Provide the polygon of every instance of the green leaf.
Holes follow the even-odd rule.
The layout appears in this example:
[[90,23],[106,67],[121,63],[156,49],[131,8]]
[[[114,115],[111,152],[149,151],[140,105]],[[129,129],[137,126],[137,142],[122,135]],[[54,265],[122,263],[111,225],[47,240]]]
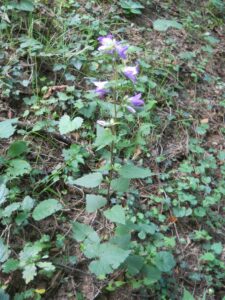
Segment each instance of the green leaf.
[[23,273],[23,277],[26,283],[27,284],[34,279],[34,278],[37,274],[37,269],[35,265],[36,264],[31,263],[33,264],[29,264],[25,266],[22,275]]
[[21,209],[25,211],[29,211],[33,208],[35,201],[34,199],[29,196],[26,196],[23,200],[21,205]]
[[4,218],[5,217],[10,217],[14,211],[18,210],[20,208],[21,204],[20,202],[15,202],[11,204],[7,206],[6,206],[2,214]]
[[6,261],[8,259],[10,252],[7,245],[4,244],[3,239],[0,238],[0,262],[2,263]]
[[9,166],[7,170],[7,175],[12,178],[13,178],[24,175],[25,174],[29,174],[31,170],[31,166],[30,165],[27,161],[19,159],[14,159],[9,162]]
[[149,169],[138,167],[132,164],[128,164],[124,166],[119,170],[120,177],[121,176],[127,179],[141,178],[145,178],[151,176],[151,171]]
[[111,185],[112,189],[118,192],[125,192],[127,191],[129,187],[130,181],[128,178],[118,177],[120,178],[114,179],[111,181]]
[[25,141],[16,141],[12,143],[9,148],[7,153],[9,157],[13,158],[17,157],[26,152],[27,152],[28,149],[27,144]]
[[10,273],[18,269],[19,265],[19,260],[18,260],[11,258],[7,260],[2,266],[3,272],[6,273]]
[[127,267],[127,271],[130,276],[134,276],[138,274],[144,265],[144,258],[140,256],[136,255],[131,255],[126,259],[125,263]]
[[53,272],[55,270],[55,266],[51,263],[53,262],[38,262],[37,265],[39,268],[43,269],[47,272]]
[[219,254],[218,255],[222,253],[223,249],[223,246],[221,242],[217,242],[219,243],[213,243],[211,246],[211,250],[213,250],[215,254]]
[[171,271],[171,270],[176,264],[176,263],[173,256],[170,252],[165,251],[161,251],[156,254],[155,260],[155,264],[158,269],[163,272],[167,272]]
[[33,12],[31,11],[33,11],[35,7],[34,8],[34,4],[32,0],[20,0],[19,3],[17,3],[13,6],[17,9],[21,11]]
[[144,283],[147,285],[151,285],[156,282],[161,278],[161,273],[155,266],[151,265],[145,265],[142,271],[144,276]]
[[59,128],[60,134],[66,134],[76,130],[80,128],[83,122],[83,119],[79,117],[77,117],[72,120],[70,118],[68,115],[63,115],[60,119],[59,124]]
[[192,295],[188,290],[184,289],[184,293],[182,299],[183,300],[195,300],[193,296]]
[[97,233],[96,232],[92,227],[86,224],[84,224],[77,222],[73,222],[72,225],[72,229],[73,237],[76,241],[81,242],[85,240],[87,240],[91,243],[99,243],[100,240]]
[[2,183],[1,185],[0,183],[0,205],[4,203],[6,200],[6,196],[7,196],[9,191],[6,186],[6,185]]
[[181,24],[174,20],[161,19],[157,19],[157,20],[153,22],[153,28],[158,31],[165,31],[169,29],[170,27],[178,29],[182,29],[183,28],[182,24]]
[[141,10],[139,10],[145,7],[140,3],[136,1],[130,0],[120,0],[119,4],[120,4],[121,7],[127,11],[127,13],[140,14],[141,14]]
[[208,252],[204,253],[203,255],[201,255],[200,259],[206,261],[214,261],[215,259],[215,255],[214,254],[210,252]]
[[0,138],[7,138],[11,137],[14,133],[16,129],[16,126],[11,126],[16,123],[18,119],[16,118],[12,119],[10,119],[0,122]]
[[108,145],[110,145],[114,140],[115,142],[115,138],[114,136],[109,128],[106,128],[99,132],[95,141],[94,146],[98,147],[97,148],[97,150],[99,150],[103,148]]
[[104,216],[111,221],[117,223],[124,224],[126,223],[125,218],[125,212],[124,208],[120,205],[116,205],[109,209],[104,212]]
[[62,206],[57,200],[53,199],[48,199],[39,203],[35,208],[32,215],[35,220],[38,221],[44,219],[62,209]]
[[97,172],[95,173],[90,173],[78,179],[73,181],[74,184],[88,188],[93,188],[99,186],[102,181],[102,174]]
[[130,253],[130,250],[124,250],[115,245],[113,245],[109,243],[102,243],[104,244],[99,244],[97,248],[95,254],[95,258],[96,256],[97,260],[91,262],[89,266],[90,271],[96,275],[97,276],[103,276],[111,273],[123,263]]
[[90,213],[93,212],[97,211],[97,210],[105,205],[106,205],[107,201],[105,198],[99,195],[89,194],[90,195],[86,195],[86,211]]

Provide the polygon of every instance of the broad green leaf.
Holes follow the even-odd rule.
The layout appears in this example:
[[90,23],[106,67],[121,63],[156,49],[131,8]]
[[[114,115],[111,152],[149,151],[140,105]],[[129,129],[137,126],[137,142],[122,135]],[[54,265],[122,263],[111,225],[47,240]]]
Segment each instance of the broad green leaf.
[[170,27],[178,29],[182,29],[183,28],[182,24],[181,24],[174,20],[161,19],[157,19],[157,20],[153,22],[153,28],[158,31],[165,31],[169,29]]
[[33,11],[35,7],[34,6],[34,2],[31,0],[20,0],[18,3],[14,4],[14,7],[19,10],[22,11],[32,12]]
[[100,208],[106,205],[107,201],[105,198],[99,195],[89,194],[90,195],[86,195],[86,211],[90,213],[93,212],[97,211]]
[[25,141],[16,141],[12,143],[9,148],[7,153],[9,157],[13,158],[17,157],[26,152],[27,152],[28,149],[27,144]]
[[6,201],[6,197],[9,191],[6,186],[6,185],[2,183],[1,185],[0,183],[0,205],[4,203]]
[[200,256],[200,259],[206,261],[214,261],[215,259],[215,255],[214,254],[210,252],[207,252]]
[[157,253],[155,259],[155,264],[158,269],[163,272],[168,272],[172,270],[172,269],[176,264],[176,263],[173,256],[170,252],[165,251],[161,251]]
[[104,212],[104,216],[111,221],[117,223],[124,224],[126,223],[125,216],[125,212],[124,208],[120,205],[116,205],[109,209]]
[[33,208],[35,201],[34,199],[29,196],[26,196],[23,200],[21,205],[21,209],[25,211],[29,211]]
[[105,147],[106,146],[111,145],[114,140],[115,142],[115,136],[114,136],[109,128],[107,128],[99,132],[99,134],[98,134],[94,144],[95,147],[96,145],[97,149],[98,150],[99,150]]
[[130,182],[131,181],[127,178],[120,177],[116,179],[114,179],[111,181],[111,185],[112,189],[118,192],[126,192],[128,189]]
[[149,169],[138,167],[132,164],[128,164],[124,166],[119,170],[120,177],[121,176],[128,179],[141,178],[145,178],[150,176],[151,175],[151,171]]
[[53,199],[46,199],[48,200],[41,201],[35,208],[32,215],[35,220],[38,221],[44,219],[62,209],[62,205],[57,200]]
[[4,273],[10,273],[18,269],[19,265],[19,260],[18,260],[11,258],[9,259],[2,265],[2,269]]
[[129,13],[137,14],[141,14],[141,9],[145,7],[140,3],[136,1],[130,0],[120,0],[120,2],[119,3],[122,8]]
[[6,261],[8,259],[10,252],[7,245],[4,244],[3,239],[0,238],[0,262],[2,263]]
[[10,119],[0,122],[0,138],[7,138],[11,137],[14,133],[16,129],[16,126],[13,126],[13,124],[17,123],[18,118],[13,118],[15,119]]
[[140,256],[136,255],[131,255],[126,259],[125,264],[127,267],[127,271],[130,276],[134,276],[138,274],[144,265],[144,258]]
[[219,243],[213,243],[211,246],[211,250],[213,250],[215,254],[219,254],[218,255],[222,253],[223,249],[223,246],[221,242],[217,242]]
[[102,181],[102,174],[97,172],[95,173],[90,173],[80,178],[73,181],[74,184],[84,187],[89,188],[94,188],[98,186],[99,186]]
[[51,272],[55,270],[55,266],[51,263],[53,262],[38,262],[37,265],[39,268],[43,269],[47,272]]
[[9,166],[7,170],[7,176],[14,178],[20,176],[24,175],[25,174],[29,174],[31,170],[31,166],[30,165],[27,161],[19,159],[14,159],[9,162]]
[[90,271],[96,275],[97,276],[103,276],[111,273],[116,269],[123,263],[130,253],[130,251],[128,250],[124,250],[116,246],[109,243],[103,243],[98,246],[95,253],[97,260],[91,262],[89,266]]
[[161,273],[155,266],[151,265],[145,265],[142,271],[144,276],[144,281],[145,285],[151,285],[156,282],[161,278]]
[[84,224],[77,222],[73,222],[72,225],[72,229],[73,237],[76,241],[81,242],[85,240],[86,238],[89,242],[90,243],[99,243],[100,240],[97,233],[96,232],[92,227],[86,224]]
[[33,264],[29,264],[25,266],[23,272],[22,272],[24,280],[25,280],[26,284],[27,284],[34,279],[34,278],[37,274],[37,269],[35,265],[36,264],[31,263]]
[[77,117],[72,120],[70,118],[68,115],[63,115],[60,119],[59,124],[59,128],[60,134],[66,134],[74,131],[80,128],[83,122],[83,119],[79,117]]
[[184,293],[182,299],[183,300],[195,300],[195,299],[192,295],[188,290],[184,289]]
[[2,214],[4,218],[5,217],[10,217],[14,211],[18,210],[20,208],[21,204],[20,202],[15,202],[11,204],[7,206],[6,206]]

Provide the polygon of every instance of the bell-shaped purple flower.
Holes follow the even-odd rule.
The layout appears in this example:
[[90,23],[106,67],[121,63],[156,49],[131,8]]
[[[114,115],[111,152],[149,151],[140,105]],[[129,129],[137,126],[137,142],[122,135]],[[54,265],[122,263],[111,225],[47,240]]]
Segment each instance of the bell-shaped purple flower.
[[136,114],[136,110],[131,106],[127,105],[126,107],[128,111],[134,114],[135,112]]
[[102,36],[98,38],[98,40],[101,46],[97,49],[100,51],[101,51],[109,53],[113,53],[115,50],[116,44],[117,46],[117,41],[115,40],[111,34],[106,35],[108,36]]
[[96,87],[95,91],[94,89],[95,93],[100,97],[98,98],[104,98],[105,95],[109,93],[109,90],[106,89],[106,85],[108,84],[108,81],[100,81],[96,82],[93,82]]
[[136,96],[131,97],[128,99],[133,106],[138,107],[142,106],[144,105],[144,101],[145,100],[141,99],[142,94],[140,93],[138,94],[134,95]]
[[127,57],[126,53],[129,47],[130,46],[124,45],[124,46],[119,43],[118,42],[116,46],[116,50],[117,54],[121,57],[119,58],[126,59]]
[[128,66],[124,68],[123,71],[124,75],[133,82],[136,82],[137,78],[136,78],[139,72],[139,70],[138,66],[131,67],[133,66]]

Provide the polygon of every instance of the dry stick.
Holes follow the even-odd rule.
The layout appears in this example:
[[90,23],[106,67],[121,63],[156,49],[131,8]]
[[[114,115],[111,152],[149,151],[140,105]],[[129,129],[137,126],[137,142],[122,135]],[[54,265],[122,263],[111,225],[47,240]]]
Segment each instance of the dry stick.
[[[44,134],[52,136],[52,137],[61,142],[66,143],[64,144],[70,145],[72,144],[72,140],[71,139],[56,132],[51,132],[51,133],[44,129],[40,129],[42,130],[38,131]],[[19,128],[28,130],[32,130],[34,126],[34,124],[26,122],[24,122],[18,121],[14,123],[19,127]],[[0,121],[5,121],[10,120],[5,118],[0,117]]]

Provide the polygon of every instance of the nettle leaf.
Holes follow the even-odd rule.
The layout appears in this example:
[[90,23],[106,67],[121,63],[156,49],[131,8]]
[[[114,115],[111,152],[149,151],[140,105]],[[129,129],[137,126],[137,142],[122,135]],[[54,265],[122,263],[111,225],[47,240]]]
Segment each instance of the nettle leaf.
[[115,136],[114,136],[109,128],[107,128],[98,132],[97,137],[94,144],[97,148],[98,151],[106,146],[110,145],[114,140],[115,142]]
[[25,141],[16,141],[12,143],[9,148],[7,153],[10,158],[14,158],[19,156],[24,153],[27,152],[28,149],[27,144]]
[[9,167],[7,169],[7,176],[14,178],[20,176],[24,175],[25,174],[29,174],[32,169],[30,165],[27,161],[19,159],[14,159],[9,162]]
[[94,188],[98,186],[99,186],[102,181],[102,174],[97,172],[95,173],[90,173],[80,178],[73,181],[74,184],[84,187],[89,188]]
[[125,209],[120,205],[116,205],[109,209],[104,212],[104,216],[111,221],[117,223],[124,224],[126,223],[125,216]]
[[81,242],[82,242],[85,240],[90,243],[99,243],[100,241],[99,237],[95,230],[90,226],[86,224],[84,224],[77,222],[73,222],[72,225],[72,229],[73,237],[76,241]]
[[5,184],[0,184],[0,205],[4,203],[6,201],[6,197],[7,197],[9,191]]
[[97,211],[100,208],[106,205],[107,201],[106,198],[103,197],[99,195],[89,194],[90,195],[86,195],[86,211],[90,213],[93,212]]
[[168,272],[172,270],[172,269],[176,264],[176,263],[173,256],[170,252],[165,251],[161,251],[157,253],[155,259],[155,264],[158,269],[163,272]]
[[17,127],[12,125],[14,124],[19,120],[16,118],[12,119],[10,119],[0,122],[0,138],[7,138],[11,137],[14,133],[16,129],[16,128]]
[[182,299],[183,300],[195,300],[195,299],[192,295],[188,290],[184,289],[184,293]]
[[117,269],[126,259],[129,255],[130,254],[130,250],[124,250],[115,245],[108,243],[102,243],[104,244],[99,244],[97,248],[94,250],[96,250],[95,255],[97,259],[97,260],[91,262],[89,266],[90,271],[93,273],[97,276],[104,276],[113,272],[113,270]]
[[170,27],[178,29],[182,29],[183,28],[182,24],[181,24],[174,20],[161,19],[157,19],[157,20],[153,22],[153,28],[158,31],[167,31]]
[[26,284],[27,284],[34,279],[34,278],[37,274],[37,269],[34,263],[30,264],[29,264],[25,266],[23,272],[22,271],[23,277],[24,281],[25,279]]
[[4,244],[3,239],[0,238],[0,262],[2,263],[6,261],[8,259],[10,252],[7,245]]
[[112,189],[118,192],[126,192],[128,190],[130,182],[130,179],[121,177],[120,177],[116,179],[114,179],[111,181],[111,185]]
[[69,116],[67,115],[63,115],[60,119],[59,124],[59,128],[60,134],[66,134],[76,130],[80,128],[83,122],[83,119],[81,117],[77,117],[71,120]]
[[62,206],[60,202],[54,199],[48,199],[39,203],[35,208],[32,215],[34,219],[34,220],[38,221],[46,218],[57,212],[62,209]]
[[121,176],[127,179],[141,178],[145,178],[151,176],[151,171],[149,169],[138,167],[132,164],[127,164],[129,165],[122,166],[120,170],[119,171],[120,176]]

